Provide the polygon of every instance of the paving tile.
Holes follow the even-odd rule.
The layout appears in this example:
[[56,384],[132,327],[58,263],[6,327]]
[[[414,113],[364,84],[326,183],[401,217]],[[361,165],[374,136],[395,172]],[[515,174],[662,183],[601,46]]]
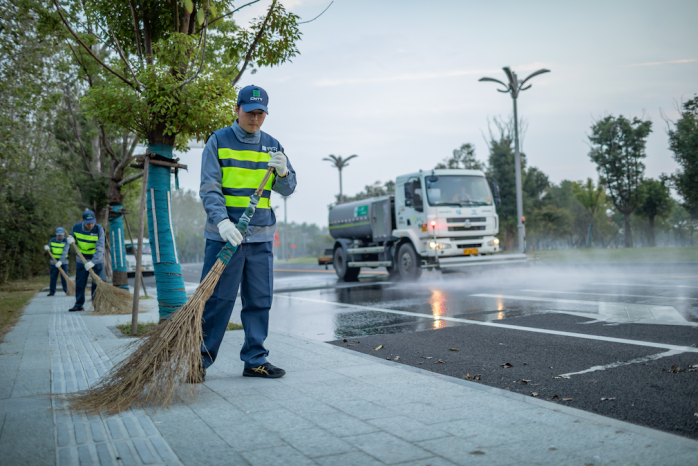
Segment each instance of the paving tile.
[[343,413],[321,414],[319,415],[311,413],[307,414],[300,414],[314,424],[328,431],[334,435],[340,437],[351,436],[375,432],[378,432],[380,429],[373,425]]
[[443,458],[439,457],[432,457],[428,458],[414,461],[410,461],[405,463],[400,463],[400,466],[455,466],[455,463]]
[[296,450],[288,446],[263,449],[258,449],[240,453],[252,466],[314,466],[318,463],[316,463]]
[[361,451],[356,451],[352,452],[344,453],[341,454],[314,458],[315,462],[322,466],[382,466],[386,463],[381,462]]
[[458,465],[501,465],[526,464],[526,462],[498,451],[496,447],[489,448],[478,447],[476,443],[471,439],[466,439],[455,437],[450,437],[446,438],[430,440],[416,443],[421,447]]
[[278,410],[258,412],[254,414],[254,420],[273,432],[279,432],[299,429],[312,428],[313,424],[299,415],[285,409],[278,409]]
[[330,404],[335,408],[345,413],[360,419],[367,420],[385,417],[394,417],[395,413],[388,409],[372,403],[364,401],[338,401]]
[[316,428],[298,430],[288,431],[280,433],[282,439],[305,455],[311,458],[319,456],[324,456],[356,451],[351,445],[322,429]]
[[283,446],[286,444],[279,434],[268,430],[260,425],[252,427],[248,424],[243,426],[225,426],[216,428],[216,434],[225,442],[235,450],[239,452],[264,448]]
[[417,446],[407,442],[385,432],[373,433],[343,438],[344,440],[366,453],[387,464],[394,464],[407,461],[423,459],[434,455]]
[[450,436],[451,434],[407,417],[401,416],[382,418],[370,420],[368,422],[384,431],[410,442],[414,442]]

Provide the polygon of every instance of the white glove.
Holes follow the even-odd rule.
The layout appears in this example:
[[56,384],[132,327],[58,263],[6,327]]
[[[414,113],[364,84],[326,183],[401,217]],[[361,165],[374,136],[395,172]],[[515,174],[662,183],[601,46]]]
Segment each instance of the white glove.
[[233,247],[238,246],[242,242],[243,238],[242,233],[236,228],[235,224],[228,219],[225,219],[218,224],[219,233],[223,240],[229,242]]
[[68,236],[67,239],[66,238],[68,244],[71,245],[75,242],[75,240],[72,236]]
[[271,159],[268,163],[268,166],[275,168],[278,175],[284,178],[288,172],[287,163],[287,158],[283,152],[277,152],[271,153],[270,151],[270,155],[273,154]]
[[94,267],[95,265],[92,261],[88,261],[88,262],[84,264],[84,267],[86,271],[88,271]]
[[56,268],[60,268],[62,264],[62,263],[60,260],[56,262],[55,265]]
[[50,249],[48,245],[44,245],[44,250],[49,251],[49,249]]

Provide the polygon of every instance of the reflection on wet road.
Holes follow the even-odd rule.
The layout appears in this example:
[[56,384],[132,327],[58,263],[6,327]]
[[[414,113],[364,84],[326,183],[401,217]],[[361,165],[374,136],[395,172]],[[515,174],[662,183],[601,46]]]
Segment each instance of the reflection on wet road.
[[[390,283],[384,274],[362,275],[359,283],[338,283],[335,276],[317,272],[325,270],[314,266],[289,264],[286,268],[295,267],[294,272],[277,269],[275,273],[275,295],[271,321],[271,330],[295,334],[323,341],[367,335],[405,333],[463,325],[459,320],[507,323],[510,318],[541,314],[567,314],[615,325],[623,323],[639,323],[695,326],[698,321],[698,264],[671,266],[600,268],[553,267],[541,264],[517,268],[475,271],[462,274],[425,273],[420,281],[411,283]],[[240,303],[233,313],[233,319],[239,319]]]

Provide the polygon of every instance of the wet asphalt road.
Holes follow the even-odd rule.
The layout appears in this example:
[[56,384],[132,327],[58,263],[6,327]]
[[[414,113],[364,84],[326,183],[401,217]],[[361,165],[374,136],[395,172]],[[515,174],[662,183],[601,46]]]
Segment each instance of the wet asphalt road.
[[[390,283],[386,274],[377,269],[361,275],[359,283],[338,283],[333,271],[309,264],[275,264],[275,295],[270,322],[271,330],[318,340],[434,372],[521,393],[603,415],[698,439],[698,263],[609,266],[554,266],[542,264],[512,268],[483,269],[454,274],[426,273],[417,283]],[[202,264],[185,264],[182,269],[186,282],[198,282]],[[236,303],[232,319],[239,322],[240,303]]]

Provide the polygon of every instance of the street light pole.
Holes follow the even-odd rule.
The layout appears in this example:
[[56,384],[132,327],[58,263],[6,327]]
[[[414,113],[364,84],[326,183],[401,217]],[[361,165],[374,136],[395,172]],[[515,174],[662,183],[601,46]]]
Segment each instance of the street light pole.
[[533,77],[551,71],[546,69],[541,69],[531,74],[521,82],[515,73],[511,71],[509,67],[504,67],[503,69],[509,81],[508,84],[493,78],[484,77],[479,80],[480,82],[487,81],[495,82],[502,85],[505,89],[496,89],[500,92],[507,93],[511,95],[513,102],[513,106],[515,133],[515,176],[516,182],[517,214],[518,248],[520,253],[525,253],[525,231],[523,207],[522,184],[522,175],[519,145],[517,99],[520,92],[529,89],[531,85],[524,87],[525,83]]
[[288,230],[287,215],[287,200],[288,196],[283,196],[284,204],[284,225],[283,238],[284,240],[282,244],[283,248],[284,260],[288,260],[288,255],[287,251],[288,243],[287,234]]

